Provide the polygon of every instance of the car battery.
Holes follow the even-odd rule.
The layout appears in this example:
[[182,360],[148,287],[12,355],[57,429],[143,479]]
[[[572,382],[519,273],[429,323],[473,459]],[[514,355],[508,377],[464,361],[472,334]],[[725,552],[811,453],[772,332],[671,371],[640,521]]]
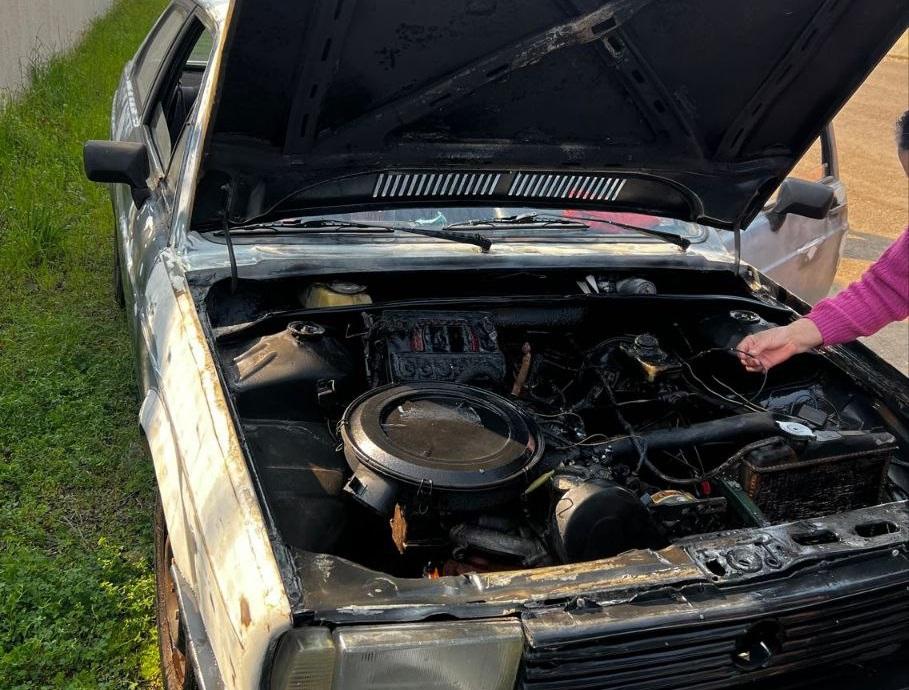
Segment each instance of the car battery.
[[768,439],[764,444],[755,444],[744,457],[740,469],[740,482],[747,493],[768,519],[773,522],[790,521],[827,515],[877,504],[882,500],[884,484],[890,462],[898,448],[895,438],[887,432],[843,431],[816,431],[812,439],[795,444],[781,438]]

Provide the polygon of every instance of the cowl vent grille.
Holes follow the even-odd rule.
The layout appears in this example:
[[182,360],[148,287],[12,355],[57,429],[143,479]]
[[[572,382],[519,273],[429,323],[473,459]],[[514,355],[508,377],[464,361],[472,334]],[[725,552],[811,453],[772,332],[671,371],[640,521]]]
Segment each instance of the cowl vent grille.
[[519,173],[514,176],[507,194],[511,197],[548,198],[606,201],[616,201],[627,180],[621,178],[591,175]]
[[514,199],[552,199],[607,202],[618,200],[628,178],[599,175],[540,173],[414,173],[379,173],[371,197],[379,199],[441,199],[445,198],[476,199],[503,197]]
[[380,173],[372,194],[374,198],[389,198],[420,197],[424,198],[477,197],[491,196],[502,177],[501,173]]

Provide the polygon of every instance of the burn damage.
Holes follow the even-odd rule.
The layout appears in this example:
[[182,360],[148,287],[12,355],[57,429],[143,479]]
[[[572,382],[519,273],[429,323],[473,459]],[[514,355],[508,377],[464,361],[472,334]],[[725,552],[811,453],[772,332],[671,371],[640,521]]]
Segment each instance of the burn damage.
[[[466,0],[435,5],[396,0],[373,4],[338,2],[304,3],[240,0],[235,6],[194,213],[195,224],[218,222],[222,184],[229,178],[235,183],[238,205],[253,217],[279,210],[282,203],[311,209],[370,204],[378,181],[403,172],[488,176],[502,180],[484,199],[498,203],[515,198],[508,179],[527,172],[544,180],[573,175],[621,178],[625,187],[617,201],[587,193],[572,193],[572,202],[591,209],[603,206],[689,219],[728,229],[745,228],[812,141],[906,27],[906,3],[879,0],[871,13],[864,5],[837,0],[813,0],[795,4],[766,3],[744,16],[734,4],[717,0],[688,3],[653,0],[527,2],[508,0],[480,4]],[[541,184],[529,195],[540,203],[558,202]],[[691,26],[712,40],[692,46]],[[406,201],[434,198],[410,188]],[[742,49],[760,35],[760,50]],[[471,198],[463,187],[447,198]]]
[[569,606],[580,596],[631,598],[664,587],[743,585],[869,551],[905,550],[908,520],[903,491],[889,477],[904,465],[899,428],[881,414],[880,402],[822,354],[803,355],[763,376],[745,374],[733,348],[744,335],[780,321],[781,310],[749,298],[672,292],[653,275],[553,275],[477,274],[473,286],[455,292],[441,275],[422,274],[419,300],[410,295],[415,288],[380,274],[315,282],[245,283],[235,296],[215,285],[204,304],[220,364],[267,506],[294,561],[303,594],[301,611],[327,621],[416,620],[440,614],[469,617],[499,615],[550,605]]

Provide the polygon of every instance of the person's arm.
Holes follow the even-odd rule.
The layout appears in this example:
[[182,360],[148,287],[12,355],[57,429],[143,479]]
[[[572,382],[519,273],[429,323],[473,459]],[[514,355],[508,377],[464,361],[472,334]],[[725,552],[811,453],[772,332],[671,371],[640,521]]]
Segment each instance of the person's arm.
[[746,368],[754,372],[768,369],[787,360],[793,355],[803,353],[823,344],[832,345],[853,340],[858,337],[872,334],[889,323],[907,318],[909,314],[909,227],[898,239],[860,279],[835,296],[819,302],[807,316],[783,327],[773,328],[745,337],[738,346],[739,356]]
[[861,279],[831,298],[820,301],[806,317],[814,323],[821,335],[825,345],[833,345],[854,340],[859,337],[873,334],[889,323],[907,318],[909,314],[909,227],[866,272]]

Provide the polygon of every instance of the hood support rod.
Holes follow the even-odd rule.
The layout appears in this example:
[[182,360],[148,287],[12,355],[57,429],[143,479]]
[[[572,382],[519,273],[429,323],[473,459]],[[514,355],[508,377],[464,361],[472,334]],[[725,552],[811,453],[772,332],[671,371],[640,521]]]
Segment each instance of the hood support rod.
[[231,284],[231,294],[235,294],[238,286],[238,271],[234,248],[230,230],[230,220],[229,216],[233,198],[233,186],[231,182],[223,184],[221,189],[225,194],[225,203],[222,211],[223,229],[224,236],[227,247],[230,264]]

